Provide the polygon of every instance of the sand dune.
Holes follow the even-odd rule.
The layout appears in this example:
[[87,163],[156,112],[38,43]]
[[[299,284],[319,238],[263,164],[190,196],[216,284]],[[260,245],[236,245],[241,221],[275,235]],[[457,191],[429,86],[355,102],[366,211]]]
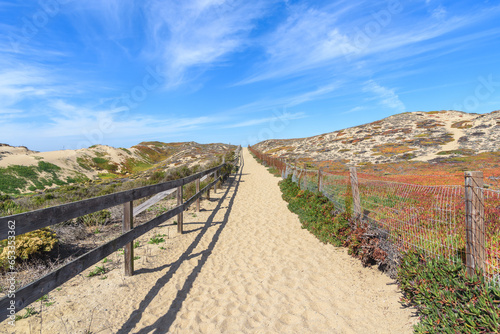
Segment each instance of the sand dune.
[[500,109],[486,114],[479,114],[450,110],[425,112],[408,112],[392,115],[378,121],[307,138],[285,139],[271,139],[255,144],[254,148],[264,153],[276,155],[290,160],[309,158],[315,161],[322,161],[329,160],[341,162],[348,165],[356,165],[361,166],[366,164],[393,163],[409,161],[430,161],[437,158],[461,156],[486,152],[496,152],[498,148],[496,143],[500,140]]
[[[185,215],[185,235],[174,235],[174,226],[164,226],[139,240],[143,246],[136,249],[136,254],[142,257],[136,263],[136,276],[123,278],[121,265],[108,273],[105,280],[78,276],[50,295],[56,303],[43,311],[43,333],[82,333],[89,328],[94,333],[360,333],[411,333],[415,320],[410,309],[403,309],[398,302],[399,296],[395,282],[375,269],[364,268],[343,249],[320,243],[315,237],[301,227],[297,216],[288,210],[277,185],[278,181],[253,159],[245,148],[244,153],[244,165],[240,173],[209,201],[203,201],[201,213],[190,212]],[[36,316],[17,322],[17,332],[39,332],[40,317]],[[152,245],[145,243],[155,233],[170,234],[166,244]],[[121,257],[117,254],[112,258],[117,265]],[[7,328],[3,322],[0,330]]]

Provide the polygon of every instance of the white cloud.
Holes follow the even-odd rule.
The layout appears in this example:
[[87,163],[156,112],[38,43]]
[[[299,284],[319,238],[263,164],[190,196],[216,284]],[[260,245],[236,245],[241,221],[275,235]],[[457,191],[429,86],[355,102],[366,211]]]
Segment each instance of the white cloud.
[[[449,15],[444,7],[437,7],[434,12],[434,17],[421,17],[407,16],[404,6],[401,13],[389,15],[388,23],[383,26],[372,16],[377,10],[387,10],[381,5],[374,11],[363,11],[369,5],[361,1],[355,5],[343,2],[336,7],[327,6],[320,9],[289,5],[293,9],[287,20],[279,25],[262,43],[268,57],[265,61],[255,67],[250,75],[239,84],[246,84],[266,80],[309,74],[319,69],[323,70],[325,75],[334,76],[342,75],[353,76],[353,71],[363,73],[359,68],[370,70],[390,61],[399,60],[430,51],[449,49],[449,47],[432,40],[499,14],[500,6],[463,14]],[[378,26],[377,33],[366,33],[366,26]],[[458,42],[453,47],[465,48],[467,46]],[[422,42],[430,43],[422,46]]]
[[117,140],[122,141],[131,139],[131,133],[135,139],[146,137],[166,138],[191,131],[198,130],[218,122],[219,118],[206,116],[196,117],[165,117],[159,118],[146,115],[125,115],[115,110],[94,109],[77,106],[62,100],[54,100],[48,105],[51,112],[46,115],[46,120],[43,124],[20,122],[16,119],[5,118],[0,127],[1,138],[0,142],[17,143],[30,143],[49,142],[57,140],[61,143],[65,143],[66,147],[74,149]]
[[43,98],[55,92],[54,82],[51,79],[47,72],[38,68],[25,66],[25,67],[6,69],[0,72],[0,109],[9,109],[17,103],[23,100],[33,98]]
[[345,114],[357,112],[362,110],[366,109],[365,107],[357,106],[352,108],[347,111],[341,113],[341,114]]
[[440,5],[441,6],[439,6],[433,10],[432,11],[432,17],[436,19],[440,20],[444,19],[447,15],[447,11],[444,7]]
[[255,74],[240,83],[243,84],[250,83],[299,73],[303,71],[323,65],[333,59],[344,57],[345,53],[350,47],[349,41],[346,35],[339,30],[337,19],[352,7],[347,7],[331,13],[326,11],[309,8],[305,9],[301,6],[294,7],[288,19],[283,23],[262,42],[269,59],[257,69]]
[[216,119],[209,117],[175,118],[158,118],[150,116],[138,114],[134,115],[126,113],[121,113],[116,110],[96,110],[72,105],[64,101],[59,100],[52,103],[53,110],[56,112],[51,118],[51,126],[44,131],[44,135],[48,137],[53,136],[67,136],[78,133],[83,134],[98,130],[102,133],[103,137],[108,136],[112,138],[120,138],[129,137],[132,132],[135,136],[160,134],[163,135],[168,135],[188,130],[192,130],[216,121]]
[[222,128],[233,128],[246,127],[256,125],[273,122],[274,121],[281,121],[294,120],[304,118],[306,117],[306,114],[302,112],[295,113],[291,113],[285,112],[285,113],[271,117],[269,117],[258,119],[254,119],[237,123],[225,126]]
[[402,112],[406,110],[404,103],[400,100],[398,95],[396,94],[394,89],[390,89],[382,86],[372,80],[365,82],[363,90],[366,92],[370,92],[376,95],[379,100],[379,103],[384,106],[388,107],[397,111],[398,112]]
[[284,110],[300,105],[307,102],[327,98],[331,95],[330,94],[340,87],[340,82],[335,82],[317,88],[313,90],[304,92],[305,93],[291,94],[286,96],[278,97],[271,99],[266,99],[255,101],[224,112],[227,114],[239,114],[252,113],[275,110],[279,109]]
[[248,35],[254,27],[254,21],[262,16],[265,12],[266,8],[274,2],[261,0],[251,1],[196,0],[168,2],[157,0],[150,0],[145,13],[148,17],[150,42],[150,57],[161,63],[166,77],[168,86],[174,87],[192,79],[212,66],[222,63],[228,55],[247,46],[248,40]]
[[299,105],[304,103],[326,97],[330,93],[336,90],[340,85],[339,83],[334,83],[324,86],[318,88],[318,89],[301,94],[287,98],[288,102],[285,105],[285,107],[291,107]]

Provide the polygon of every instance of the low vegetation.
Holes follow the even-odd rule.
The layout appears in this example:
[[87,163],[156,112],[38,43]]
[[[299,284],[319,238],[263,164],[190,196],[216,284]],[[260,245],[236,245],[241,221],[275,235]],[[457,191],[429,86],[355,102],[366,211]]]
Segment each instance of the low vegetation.
[[405,295],[402,301],[417,307],[421,321],[415,327],[415,333],[498,333],[500,326],[500,290],[498,286],[488,284],[480,272],[471,277],[467,277],[465,267],[460,259],[456,259],[455,263],[443,258],[427,258],[418,253],[410,252],[403,257],[399,271],[398,280],[401,288]]
[[[49,229],[46,228],[34,231],[16,237],[16,244],[15,261],[18,265],[22,261],[28,260],[47,252],[49,252],[58,244],[58,240],[54,232]],[[9,250],[7,239],[0,242],[0,272],[6,270],[10,263]]]
[[20,194],[23,190],[27,189],[31,191],[41,190],[54,185],[61,186],[72,182],[85,180],[87,178],[82,174],[74,173],[74,176],[63,180],[58,176],[58,172],[62,169],[59,166],[39,160],[37,166],[32,166],[12,165],[4,168],[0,168],[0,193],[16,194]]

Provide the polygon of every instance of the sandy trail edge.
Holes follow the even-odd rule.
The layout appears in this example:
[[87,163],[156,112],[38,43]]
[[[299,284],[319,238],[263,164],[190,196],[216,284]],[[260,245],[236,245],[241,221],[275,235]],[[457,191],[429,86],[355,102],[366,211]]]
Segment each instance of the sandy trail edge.
[[[135,252],[141,257],[136,263],[137,274],[132,277],[123,277],[119,254],[110,257],[117,268],[109,272],[105,280],[85,277],[88,270],[49,295],[56,303],[43,311],[43,322],[39,315],[18,322],[15,331],[2,322],[0,332],[37,333],[42,325],[44,333],[82,333],[89,328],[94,333],[353,333],[411,333],[416,319],[411,310],[402,308],[398,301],[400,295],[393,281],[374,269],[363,268],[359,262],[348,255],[344,249],[322,244],[312,234],[300,228],[298,217],[288,210],[277,185],[279,179],[272,176],[250,156],[246,148],[243,154],[245,163],[239,175],[208,201],[202,201],[202,212],[185,214],[186,234],[178,236],[174,232],[175,226],[163,226],[140,239],[141,245]],[[155,233],[169,234],[166,244],[148,245],[147,241]]]

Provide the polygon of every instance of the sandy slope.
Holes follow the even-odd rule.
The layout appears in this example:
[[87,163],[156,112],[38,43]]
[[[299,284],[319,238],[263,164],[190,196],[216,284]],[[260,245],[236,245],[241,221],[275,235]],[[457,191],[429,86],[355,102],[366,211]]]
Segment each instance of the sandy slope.
[[[376,270],[363,268],[358,261],[348,256],[345,250],[322,244],[306,230],[301,229],[299,219],[288,210],[277,185],[278,179],[272,176],[244,150],[245,164],[241,173],[230,187],[225,187],[211,198],[223,200],[202,201],[202,212],[186,214],[186,234],[179,236],[174,233],[174,226],[163,226],[141,240],[142,246],[135,250],[141,258],[136,263],[137,275],[123,278],[121,265],[107,274],[107,279],[76,277],[50,296],[56,303],[43,312],[43,333],[82,333],[90,327],[93,333],[346,333],[412,333],[411,326],[416,320],[408,309],[403,309],[398,302],[399,296],[394,282]],[[40,316],[18,321],[17,332],[39,331]],[[145,244],[153,233],[169,233],[170,237],[162,250],[159,246]],[[111,257],[116,265],[121,257]],[[0,327],[2,333],[5,328],[5,321]]]

